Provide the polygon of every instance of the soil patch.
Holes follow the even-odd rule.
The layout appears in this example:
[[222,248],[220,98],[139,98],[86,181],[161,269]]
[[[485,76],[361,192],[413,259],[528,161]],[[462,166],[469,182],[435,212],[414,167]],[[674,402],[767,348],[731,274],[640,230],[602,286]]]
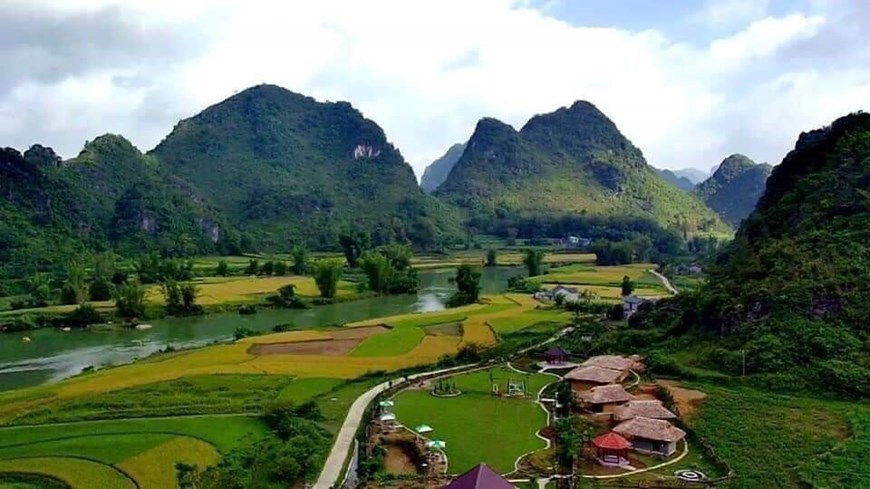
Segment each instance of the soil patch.
[[461,337],[463,333],[462,324],[461,322],[455,322],[449,323],[428,326],[423,328],[427,335],[438,336]]
[[707,394],[701,391],[679,387],[679,381],[661,380],[660,383],[669,389],[677,405],[679,412],[682,417],[688,416],[698,409],[698,403],[707,397]]
[[329,340],[319,340],[287,343],[255,344],[249,349],[249,353],[256,355],[310,355],[333,356],[345,356],[367,338],[390,330],[386,326],[379,326],[352,328],[328,332],[334,338]]
[[414,475],[418,473],[417,469],[413,462],[411,457],[399,446],[395,445],[386,445],[385,469],[388,474],[395,475]]

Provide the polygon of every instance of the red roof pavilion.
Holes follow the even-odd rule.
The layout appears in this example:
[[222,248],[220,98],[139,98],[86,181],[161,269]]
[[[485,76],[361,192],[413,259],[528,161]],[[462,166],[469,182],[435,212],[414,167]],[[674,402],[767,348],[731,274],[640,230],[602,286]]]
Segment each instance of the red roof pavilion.
[[592,444],[596,447],[597,457],[602,464],[609,465],[620,465],[628,462],[628,450],[633,446],[627,439],[615,432],[610,432],[592,439]]

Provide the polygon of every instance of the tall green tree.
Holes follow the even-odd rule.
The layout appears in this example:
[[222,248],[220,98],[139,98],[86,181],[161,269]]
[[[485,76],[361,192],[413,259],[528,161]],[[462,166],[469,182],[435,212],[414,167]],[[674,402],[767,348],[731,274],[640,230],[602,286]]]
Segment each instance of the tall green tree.
[[345,255],[347,263],[350,268],[358,268],[362,253],[371,247],[371,238],[368,234],[361,232],[350,234],[343,234],[339,236],[339,243]]
[[70,262],[67,266],[66,275],[66,279],[61,289],[61,293],[60,297],[63,304],[72,305],[82,303],[86,298],[86,293],[85,268],[78,262]]
[[524,253],[523,262],[528,271],[529,277],[540,276],[543,272],[543,259],[545,254],[542,250],[528,249]]
[[622,296],[628,296],[633,293],[635,289],[635,285],[633,281],[627,276],[623,276],[621,287],[622,291]]
[[304,246],[300,245],[295,245],[292,250],[293,266],[293,270],[294,274],[299,275],[305,275],[306,271],[306,263],[308,252]]
[[495,249],[489,249],[486,255],[486,259],[485,263],[487,267],[493,267],[497,266],[497,253]]
[[139,318],[143,318],[147,315],[145,314],[146,302],[146,290],[136,281],[129,281],[116,289],[115,304],[118,316],[126,319]]
[[226,260],[220,260],[218,264],[215,272],[217,276],[225,277],[229,275],[229,268],[228,264]]
[[337,290],[337,285],[342,273],[343,266],[341,262],[334,260],[322,260],[317,262],[314,267],[314,278],[322,298],[330,299],[336,296]]
[[480,288],[481,268],[466,264],[458,266],[455,278],[453,280],[457,287],[457,291],[448,301],[449,307],[455,307],[476,302],[479,298],[481,287]]

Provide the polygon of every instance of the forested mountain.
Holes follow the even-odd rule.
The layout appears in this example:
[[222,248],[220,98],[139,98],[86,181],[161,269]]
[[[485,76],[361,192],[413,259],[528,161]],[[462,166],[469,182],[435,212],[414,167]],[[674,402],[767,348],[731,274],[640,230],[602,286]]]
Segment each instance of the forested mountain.
[[667,169],[656,169],[657,173],[666,181],[671,184],[684,191],[691,191],[696,185],[687,177],[677,175],[675,172]]
[[422,246],[430,246],[446,235],[458,232],[458,217],[453,211],[426,195],[418,186],[412,169],[386,138],[383,130],[346,102],[322,103],[273,85],[261,85],[246,90],[177,124],[171,133],[150,153],[176,175],[188,182],[225,213],[231,222],[267,249],[286,248],[291,240],[302,240],[315,247],[334,247],[340,233],[352,228],[371,232],[374,242],[411,241]]
[[866,397],[870,392],[870,331],[865,325],[870,312],[870,210],[870,114],[859,113],[840,118],[829,127],[802,134],[795,147],[773,171],[756,209],[742,224],[734,241],[720,257],[706,287],[698,294],[688,294],[673,301],[664,301],[656,310],[639,316],[634,326],[643,328],[669,326],[668,336],[687,331],[714,333],[721,347],[710,354],[708,365],[739,373],[744,350],[747,372],[767,374],[776,384],[810,382],[831,389]]
[[431,163],[425,170],[420,183],[421,188],[428,193],[434,192],[446,179],[455,164],[463,154],[466,144],[453,144],[445,154]]
[[771,166],[764,163],[758,164],[742,154],[733,154],[727,158],[719,165],[711,177],[697,186],[696,192],[711,208],[717,212],[728,222],[736,226],[754,210],[755,206],[765,189],[765,183],[772,170]]
[[113,248],[123,254],[137,254],[154,250],[168,256],[237,251],[237,237],[216,211],[210,208],[184,183],[162,171],[158,162],[141,154],[130,142],[119,136],[104,135],[87,144],[78,157],[62,163],[50,148],[36,145],[23,154],[11,148],[0,151],[0,210],[0,254],[1,272],[18,275],[73,260],[84,251]]
[[648,166],[640,150],[621,134],[614,123],[589,102],[581,101],[549,114],[535,116],[519,131],[500,121],[488,118],[479,122],[462,156],[434,195],[470,212],[479,221],[495,221],[511,216],[544,216],[565,213],[616,216],[628,215],[649,218],[664,226],[677,225],[691,229],[722,230],[728,229],[698,197],[681,191],[663,180],[652,167]]

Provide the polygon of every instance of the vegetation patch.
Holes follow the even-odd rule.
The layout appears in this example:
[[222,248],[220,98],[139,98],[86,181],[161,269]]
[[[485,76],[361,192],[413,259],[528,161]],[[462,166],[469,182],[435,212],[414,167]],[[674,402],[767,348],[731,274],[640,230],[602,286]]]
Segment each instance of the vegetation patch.
[[143,488],[164,488],[177,487],[176,463],[182,463],[203,468],[217,463],[220,457],[218,453],[213,446],[202,441],[186,437],[178,437],[154,447],[122,462],[117,466],[128,474]]
[[6,472],[43,475],[61,480],[74,489],[84,489],[98,487],[102,489],[135,489],[136,485],[129,477],[111,466],[83,459],[64,457],[36,457],[8,460],[0,460],[0,474]]

